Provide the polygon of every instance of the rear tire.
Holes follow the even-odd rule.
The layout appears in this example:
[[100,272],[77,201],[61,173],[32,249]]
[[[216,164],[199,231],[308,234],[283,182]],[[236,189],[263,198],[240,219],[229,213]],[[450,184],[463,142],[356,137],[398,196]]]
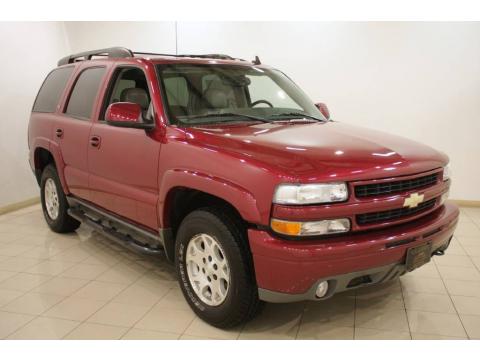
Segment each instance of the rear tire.
[[80,222],[68,215],[67,211],[69,207],[67,200],[55,167],[51,163],[45,167],[42,173],[40,186],[41,190],[41,202],[44,216],[47,223],[51,230],[58,233],[66,233],[74,231],[80,226]]
[[233,216],[229,216],[225,209],[213,208],[203,208],[192,212],[185,217],[178,230],[176,241],[176,257],[175,262],[181,288],[184,295],[191,308],[201,319],[214,326],[221,328],[230,328],[245,322],[252,318],[259,311],[261,303],[258,297],[258,293],[251,256],[246,235]]

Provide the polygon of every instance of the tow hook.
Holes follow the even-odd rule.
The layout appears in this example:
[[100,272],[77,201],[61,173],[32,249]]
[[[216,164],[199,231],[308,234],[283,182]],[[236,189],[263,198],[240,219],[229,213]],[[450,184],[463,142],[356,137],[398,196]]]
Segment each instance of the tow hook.
[[432,253],[432,255],[438,256],[442,256],[444,255],[446,250],[449,246],[452,240],[453,236],[452,234],[448,240],[448,242],[444,245],[439,248]]
[[445,253],[445,251],[441,249],[439,249],[435,251],[434,250],[433,255],[438,256],[443,256]]

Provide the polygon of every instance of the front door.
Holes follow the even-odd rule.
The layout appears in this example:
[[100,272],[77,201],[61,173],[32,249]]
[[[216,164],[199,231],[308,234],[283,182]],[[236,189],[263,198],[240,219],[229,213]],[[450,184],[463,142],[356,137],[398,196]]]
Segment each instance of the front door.
[[144,121],[154,121],[149,88],[143,70],[137,67],[126,67],[119,66],[113,73],[98,120],[94,122],[90,134],[90,140],[88,151],[90,179],[89,183],[93,202],[101,207],[140,224],[153,229],[158,229],[157,209],[158,193],[158,161],[160,149],[160,143],[149,135],[145,130],[110,126],[104,120],[104,113],[109,104],[120,101],[137,103],[142,107]]

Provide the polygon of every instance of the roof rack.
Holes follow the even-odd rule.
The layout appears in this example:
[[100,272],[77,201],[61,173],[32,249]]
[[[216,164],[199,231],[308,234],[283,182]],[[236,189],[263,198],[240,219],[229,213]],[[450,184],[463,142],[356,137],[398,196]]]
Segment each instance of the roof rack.
[[134,57],[134,55],[148,55],[159,56],[180,57],[201,58],[225,60],[236,60],[245,61],[244,59],[236,58],[230,56],[225,54],[202,54],[198,55],[190,54],[182,54],[178,55],[172,54],[168,54],[145,52],[133,52],[127,48],[121,47],[112,47],[108,48],[88,51],[74,54],[67,56],[63,58],[58,61],[57,65],[60,66],[76,62],[77,61],[91,60],[93,56],[105,56],[111,58],[123,58]]
[[121,47],[113,47],[109,48],[101,49],[96,50],[88,51],[70,55],[63,58],[58,61],[57,65],[60,66],[72,63],[77,61],[84,60],[90,60],[94,56],[106,56],[110,58],[125,58],[134,56],[131,50]]
[[216,59],[223,60],[236,60],[245,61],[244,59],[236,58],[233,57],[225,54],[165,54],[161,53],[141,52],[133,52],[134,55],[153,55],[160,56],[181,57],[202,58]]

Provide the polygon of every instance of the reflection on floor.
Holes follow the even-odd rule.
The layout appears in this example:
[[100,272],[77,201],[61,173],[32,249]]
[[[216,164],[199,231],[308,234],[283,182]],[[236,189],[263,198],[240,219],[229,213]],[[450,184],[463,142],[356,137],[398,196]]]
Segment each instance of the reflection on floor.
[[462,208],[460,222],[453,243],[445,256],[435,258],[427,265],[391,283],[342,294],[324,302],[287,304],[267,304],[260,316],[244,326],[228,331],[224,331],[211,327],[197,318],[187,305],[178,287],[172,267],[161,259],[138,255],[121,248],[83,226],[75,234],[63,235],[54,234],[46,227],[39,204],[16,212],[0,216],[0,338],[17,339],[273,339],[480,339],[480,208]]

